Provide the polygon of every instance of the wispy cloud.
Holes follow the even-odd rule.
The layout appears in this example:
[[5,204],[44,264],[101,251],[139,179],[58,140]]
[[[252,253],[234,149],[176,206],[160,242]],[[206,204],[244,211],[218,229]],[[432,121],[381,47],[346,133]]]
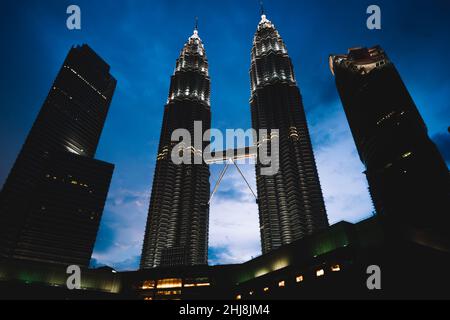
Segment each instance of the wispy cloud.
[[139,262],[135,257],[140,256],[147,215],[148,197],[150,192],[142,191],[135,191],[122,189],[112,190],[106,206],[93,255],[92,257],[97,264],[108,265],[118,269],[137,269]]
[[[237,170],[232,165],[228,171],[221,184],[217,193],[213,199],[210,209],[210,216],[209,263],[213,265],[218,264],[241,263],[261,254],[261,250],[259,234],[259,220],[257,206],[255,199]],[[255,177],[255,170],[253,165],[245,164],[240,167],[244,175],[248,180],[254,192],[256,192]]]
[[324,117],[317,113],[312,115],[311,135],[315,148],[315,156],[322,188],[325,199],[329,221],[333,224],[343,220],[351,222],[357,222],[372,215],[373,208],[368,190],[367,181],[363,172],[364,168],[360,160],[343,111],[339,103],[335,102],[328,106],[323,106],[322,110],[326,110],[328,116]]

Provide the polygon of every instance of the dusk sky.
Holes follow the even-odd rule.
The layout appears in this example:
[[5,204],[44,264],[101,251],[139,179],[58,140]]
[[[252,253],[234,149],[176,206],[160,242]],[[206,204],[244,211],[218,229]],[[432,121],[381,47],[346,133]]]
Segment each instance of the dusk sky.
[[[0,22],[1,60],[0,109],[0,186],[4,182],[70,47],[77,44],[87,43],[109,64],[118,84],[95,158],[115,164],[115,169],[91,264],[95,266],[106,264],[121,270],[137,269],[139,263],[164,106],[168,95],[170,77],[181,48],[193,31],[195,17],[199,16],[199,35],[204,42],[210,66],[212,126],[221,130],[251,127],[249,102],[250,92],[249,70],[252,41],[260,17],[259,0],[198,1],[131,1],[80,1],[2,1],[2,18]],[[287,45],[303,98],[330,224],[343,220],[356,222],[371,216],[373,210],[363,171],[328,64],[329,53],[346,53],[349,47],[381,45],[398,69],[428,127],[430,135],[440,148],[448,164],[450,160],[450,95],[449,58],[450,4],[449,0],[411,1],[352,0],[342,1],[284,1],[265,0],[267,18],[274,23]],[[260,254],[259,226],[257,207],[254,199],[235,169],[231,167],[211,205],[210,215],[209,264],[240,263]],[[81,31],[71,31],[66,28],[66,8],[71,4],[79,5],[82,13]],[[382,30],[368,30],[366,26],[366,8],[372,4],[380,5],[382,14]],[[241,167],[256,191],[254,167],[248,164]],[[211,186],[213,186],[222,167],[214,164],[211,168]]]

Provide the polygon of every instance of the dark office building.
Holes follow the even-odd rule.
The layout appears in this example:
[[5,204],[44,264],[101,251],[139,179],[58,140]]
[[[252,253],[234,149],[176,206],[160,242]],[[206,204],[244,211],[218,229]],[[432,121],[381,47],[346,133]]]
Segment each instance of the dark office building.
[[5,183],[0,196],[0,257],[41,261],[54,263],[88,265],[94,244],[113,170],[114,165],[93,159],[116,85],[116,81],[109,73],[109,66],[87,45],[72,47],[69,52]]
[[[279,142],[279,172],[274,175],[262,175],[261,171],[264,166],[259,160],[256,167],[258,199],[262,245],[263,254],[303,237],[328,226],[328,222],[322,193],[316,166],[300,92],[294,75],[293,66],[287,52],[285,44],[275,27],[263,14],[253,41],[251,71],[251,97],[250,101],[253,129],[269,129],[266,137],[258,137],[257,145],[264,141],[270,140]],[[279,128],[279,137],[269,130]],[[269,146],[269,152],[278,152]]]
[[[210,143],[206,141],[197,146],[194,142],[194,131],[201,135],[211,126],[210,99],[210,79],[208,73],[208,63],[203,44],[196,29],[184,46],[176,63],[176,67],[171,79],[168,101],[165,107],[151,197],[140,267],[143,269],[161,266],[188,265],[207,264],[208,236],[208,225],[209,209],[208,202],[210,190],[209,177],[209,168],[202,158],[202,151]],[[171,136],[175,129],[187,129],[191,135],[191,142],[172,142]],[[177,164],[172,161],[172,151],[189,158],[192,162]],[[194,130],[195,121],[201,121],[201,129]]]
[[377,46],[369,49],[365,48],[350,49],[348,55],[335,55],[330,57],[330,64],[344,108],[361,160],[364,164],[372,198],[377,213],[410,224],[425,228],[442,229],[448,234],[450,205],[449,180],[448,169],[442,157],[428,135],[426,126],[398,72],[381,47]]

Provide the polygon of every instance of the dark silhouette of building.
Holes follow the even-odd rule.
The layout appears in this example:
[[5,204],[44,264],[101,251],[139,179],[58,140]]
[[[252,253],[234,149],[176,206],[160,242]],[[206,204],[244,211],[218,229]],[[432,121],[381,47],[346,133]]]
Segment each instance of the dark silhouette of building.
[[[332,299],[448,299],[450,295],[448,288],[450,276],[447,271],[450,266],[450,252],[448,246],[444,246],[441,239],[429,234],[397,225],[392,225],[380,215],[355,224],[341,222],[242,264],[211,266],[206,265],[161,267],[137,271],[117,272],[112,268],[82,269],[81,290],[68,290],[66,284],[67,275],[65,266],[16,260],[0,261],[0,296],[6,299],[124,299],[157,300],[285,300]],[[371,285],[376,284],[375,290],[366,284],[375,271],[367,271],[369,266],[379,267],[380,283],[369,281]]]
[[[194,144],[194,132],[201,137],[211,125],[210,98],[210,79],[208,73],[208,63],[203,44],[195,27],[194,32],[182,49],[176,63],[176,67],[171,79],[168,101],[165,107],[151,197],[140,266],[142,269],[160,266],[187,265],[207,264],[209,211],[208,201],[210,192],[209,175],[209,166],[203,161],[202,152],[209,142],[205,140],[198,145]],[[172,133],[178,129],[187,129],[191,135],[191,142],[172,142]],[[175,164],[172,160],[172,151],[191,159],[190,163]],[[200,130],[195,130],[195,121],[202,121]]]
[[381,47],[377,46],[372,48],[358,48],[350,49],[348,55],[334,55],[330,57],[330,64],[342,102],[361,160],[365,166],[371,195],[377,213],[407,223],[426,228],[443,229],[448,235],[450,204],[449,174],[446,164],[435,145],[429,138],[426,126],[398,72]]
[[[251,99],[250,99],[253,129],[269,129],[268,135],[257,137],[256,144],[268,139],[279,142],[279,172],[274,175],[261,175],[261,169],[265,166],[258,160],[256,170],[262,249],[265,253],[303,237],[328,226],[328,222],[322,193],[311,143],[301,96],[294,74],[293,67],[284,42],[275,27],[263,14],[253,40],[251,71]],[[279,129],[279,137],[270,130]],[[274,150],[269,147],[270,152],[278,152]]]
[[109,73],[110,68],[87,44],[71,48],[56,78],[10,173],[3,187],[0,197],[0,257],[22,259],[69,264],[88,265],[92,252],[113,170],[114,165],[93,159],[116,85],[116,81]]

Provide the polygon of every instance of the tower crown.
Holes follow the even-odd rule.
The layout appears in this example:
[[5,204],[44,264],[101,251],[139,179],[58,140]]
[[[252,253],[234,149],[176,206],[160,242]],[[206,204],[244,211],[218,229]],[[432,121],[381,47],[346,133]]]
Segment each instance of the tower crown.
[[267,17],[264,13],[261,15],[261,19],[258,25],[258,31],[264,28],[270,28],[275,29],[275,27],[271,21],[267,19]]
[[274,24],[270,21],[262,9],[261,19],[258,25],[253,41],[252,53],[251,80],[251,90],[253,94],[257,88],[277,81],[296,85],[293,69],[285,44]]
[[203,43],[199,35],[198,31],[197,22],[193,31],[193,32],[184,45],[176,62],[176,66],[172,78],[168,101],[169,103],[175,100],[185,100],[196,101],[209,106],[210,102],[210,84],[208,68],[208,62]]

